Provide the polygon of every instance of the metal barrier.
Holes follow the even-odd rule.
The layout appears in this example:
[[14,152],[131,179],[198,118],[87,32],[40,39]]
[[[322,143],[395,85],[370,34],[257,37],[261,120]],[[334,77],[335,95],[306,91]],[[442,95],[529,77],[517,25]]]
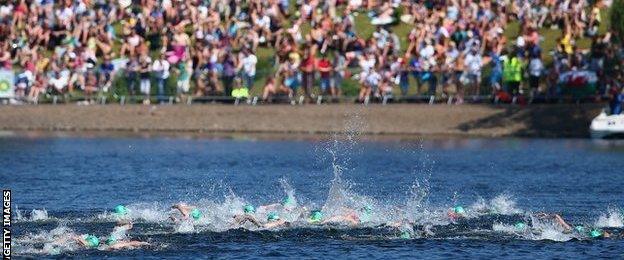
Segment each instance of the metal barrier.
[[[161,96],[153,95],[149,97],[150,104],[168,105],[183,104],[187,105],[206,104],[232,104],[237,106],[244,104],[250,105],[267,104],[286,104],[295,105],[314,104],[318,105],[340,103],[361,103],[365,105],[374,104],[379,104],[384,105],[398,103],[441,104],[453,105],[458,98],[453,95],[446,96],[434,95],[418,95],[402,96],[390,95],[375,97],[368,97],[362,102],[358,101],[357,97],[346,96],[334,97],[321,95],[309,97],[306,101],[306,95],[300,95],[292,97],[285,95],[279,95],[273,96],[267,101],[263,101],[257,96],[251,96],[248,98],[237,98],[229,96],[188,96],[184,98],[173,96]],[[5,98],[0,99],[0,104],[6,105],[17,104],[31,104],[35,105],[44,104],[50,104],[54,105],[75,103],[81,105],[95,105],[118,104],[122,105],[135,104],[141,104],[144,100],[146,96],[120,96],[98,95],[90,98],[82,96],[71,96],[66,94],[64,95],[45,95],[43,99],[31,100],[21,100]],[[538,97],[527,103],[587,103],[596,102],[596,97],[589,97],[578,99],[568,99],[561,97]],[[464,103],[475,104],[500,104],[499,100],[489,95],[471,96],[464,96]],[[608,97],[604,96],[600,98],[604,100]],[[512,103],[517,103],[515,99]]]

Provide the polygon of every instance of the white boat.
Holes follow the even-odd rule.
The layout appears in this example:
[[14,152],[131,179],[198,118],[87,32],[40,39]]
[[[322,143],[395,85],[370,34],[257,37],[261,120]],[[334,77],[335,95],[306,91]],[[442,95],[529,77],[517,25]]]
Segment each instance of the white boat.
[[596,139],[613,138],[624,138],[624,114],[614,115],[607,115],[604,109],[597,117],[592,120],[590,127],[590,131],[591,137]]

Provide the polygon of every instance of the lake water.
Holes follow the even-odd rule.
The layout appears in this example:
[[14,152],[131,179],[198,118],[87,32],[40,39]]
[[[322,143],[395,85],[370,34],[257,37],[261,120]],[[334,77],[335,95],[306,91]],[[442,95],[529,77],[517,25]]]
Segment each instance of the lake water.
[[[108,256],[137,258],[156,257],[194,258],[201,257],[236,258],[260,257],[319,258],[445,258],[458,257],[555,258],[624,257],[623,219],[624,197],[624,144],[583,140],[512,139],[463,139],[411,141],[363,141],[354,136],[288,141],[274,140],[154,137],[39,137],[9,136],[0,138],[0,187],[12,189],[14,209],[13,248],[15,256],[53,257],[72,256],[79,258]],[[86,250],[67,238],[74,235],[93,234],[103,240],[112,230],[118,218],[111,213],[117,204],[125,204],[130,213],[122,218],[133,220],[134,228],[127,233],[130,239],[149,242],[151,246],[129,250],[107,251],[105,246]],[[287,195],[296,200],[301,216],[281,209],[282,218],[291,222],[290,226],[271,229],[232,225],[232,216],[241,214],[245,203],[258,206],[282,201]],[[365,220],[360,214],[360,224],[350,225],[340,222],[319,224],[306,221],[306,211],[314,209],[322,210],[326,219],[353,211],[360,212],[364,206],[370,210]],[[174,223],[169,217],[178,213],[170,205],[181,202],[191,204],[202,211],[202,218]],[[567,231],[550,217],[539,217],[541,213],[558,213],[573,227],[582,226],[587,230],[601,230],[611,234],[611,238],[591,238],[586,231]],[[463,206],[462,217],[454,218],[447,213],[457,206]],[[263,221],[267,217],[258,211],[255,216]]]

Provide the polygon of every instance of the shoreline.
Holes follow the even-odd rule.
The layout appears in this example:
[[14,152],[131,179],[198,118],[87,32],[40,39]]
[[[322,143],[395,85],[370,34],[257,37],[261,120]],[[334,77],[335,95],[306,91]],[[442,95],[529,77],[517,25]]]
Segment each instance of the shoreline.
[[531,138],[589,138],[589,124],[603,106],[599,104],[562,104],[519,106],[499,105],[464,105],[458,106],[414,104],[371,105],[367,106],[352,104],[291,106],[285,105],[236,106],[215,104],[203,105],[167,105],[153,106],[131,105],[80,106],[70,104],[66,105],[50,105],[0,106],[0,130],[5,135],[38,134],[85,135],[142,136],[225,137],[250,136],[282,139],[313,138],[354,132],[366,138],[383,139],[456,138],[526,137]]

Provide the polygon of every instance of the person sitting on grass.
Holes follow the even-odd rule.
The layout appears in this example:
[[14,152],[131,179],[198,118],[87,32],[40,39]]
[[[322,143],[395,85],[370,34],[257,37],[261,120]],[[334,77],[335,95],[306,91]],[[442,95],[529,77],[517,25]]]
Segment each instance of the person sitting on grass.
[[273,76],[269,76],[266,81],[263,91],[262,99],[264,102],[268,102],[271,97],[278,94],[286,94],[290,93],[290,89],[281,84],[276,84],[275,80]]
[[240,99],[245,99],[249,98],[249,89],[243,86],[240,78],[237,77],[235,80],[235,87],[232,91],[231,95],[233,98]]

